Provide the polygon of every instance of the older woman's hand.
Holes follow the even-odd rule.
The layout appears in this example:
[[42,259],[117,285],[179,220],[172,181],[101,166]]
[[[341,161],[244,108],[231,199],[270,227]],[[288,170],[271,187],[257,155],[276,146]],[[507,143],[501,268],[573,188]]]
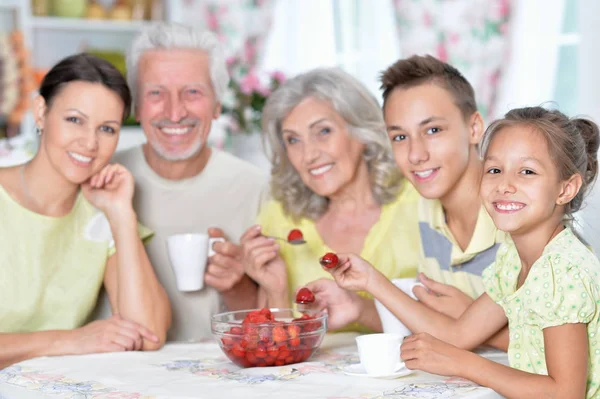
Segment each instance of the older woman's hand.
[[358,294],[351,292],[339,287],[335,281],[323,278],[309,283],[305,286],[312,291],[316,299],[314,303],[310,305],[303,305],[317,311],[327,310],[328,316],[328,330],[334,330],[345,327],[349,324],[358,321],[363,308],[363,300]]
[[241,238],[242,252],[242,256],[245,272],[255,281],[260,285],[263,290],[269,297],[278,296],[287,296],[287,274],[286,265],[279,253],[279,246],[272,238],[268,238],[262,235],[260,226],[253,226],[245,232]]

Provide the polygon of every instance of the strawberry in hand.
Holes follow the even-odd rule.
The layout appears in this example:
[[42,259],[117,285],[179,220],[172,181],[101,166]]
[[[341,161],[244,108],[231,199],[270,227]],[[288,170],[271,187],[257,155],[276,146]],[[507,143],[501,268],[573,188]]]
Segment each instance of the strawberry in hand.
[[321,257],[319,261],[322,266],[328,269],[332,269],[338,266],[339,260],[337,255],[333,253],[327,253],[322,257]]
[[305,304],[314,303],[315,301],[315,296],[308,288],[304,287],[297,292],[296,297],[296,303],[301,304]]

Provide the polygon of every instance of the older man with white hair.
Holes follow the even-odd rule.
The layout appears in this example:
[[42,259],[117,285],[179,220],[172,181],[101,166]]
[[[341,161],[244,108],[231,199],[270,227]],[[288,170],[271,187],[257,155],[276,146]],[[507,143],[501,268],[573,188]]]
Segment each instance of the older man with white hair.
[[[136,179],[135,209],[141,222],[156,233],[146,247],[159,279],[167,291],[173,308],[173,324],[168,336],[169,340],[192,340],[210,336],[210,316],[223,309],[240,309],[255,301],[256,284],[245,275],[239,259],[240,247],[236,244],[244,230],[254,223],[265,183],[263,175],[257,168],[224,152],[212,149],[206,144],[213,119],[220,117],[221,101],[229,81],[224,55],[217,37],[213,33],[178,24],[158,24],[141,33],[134,41],[127,59],[128,80],[133,93],[135,118],[141,123],[148,143],[116,155],[115,160],[129,169]],[[175,276],[169,260],[166,241],[171,234],[207,232],[210,236],[224,236],[230,241],[214,243],[216,254],[209,258],[205,278],[205,287],[200,291],[182,292],[177,289]]]

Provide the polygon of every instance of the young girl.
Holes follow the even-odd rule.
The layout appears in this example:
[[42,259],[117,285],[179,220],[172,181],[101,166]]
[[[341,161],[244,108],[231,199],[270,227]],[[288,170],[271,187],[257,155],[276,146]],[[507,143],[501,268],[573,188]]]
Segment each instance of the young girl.
[[[43,80],[34,104],[34,114],[40,136],[40,148],[34,158],[26,164],[0,170],[0,326],[0,368],[31,357],[160,348],[164,341],[171,317],[168,297],[155,275],[138,234],[137,219],[132,207],[134,184],[131,174],[122,166],[108,164],[116,148],[122,120],[129,114],[131,96],[124,77],[108,62],[87,54],[79,54],[64,59],[51,69]],[[85,325],[95,305],[102,284],[106,288],[115,316]]]
[[[597,336],[600,325],[600,262],[573,231],[570,225],[571,215],[581,207],[583,199],[597,173],[597,155],[600,138],[597,124],[584,119],[569,119],[564,114],[538,107],[511,110],[504,118],[493,123],[486,132],[482,147],[485,163],[481,191],[482,200],[498,228],[511,234],[512,240],[500,249],[495,263],[484,272],[485,294],[476,300],[457,321],[429,313],[420,318],[413,317],[408,328],[419,333],[405,339],[402,345],[402,357],[409,369],[418,369],[437,374],[460,376],[493,389],[504,396],[512,398],[552,397],[565,398],[597,397],[600,393],[600,343]],[[337,282],[345,288],[366,289],[394,312],[403,313],[400,303],[394,303],[394,286],[366,263],[352,254],[340,258],[344,262],[332,272]],[[508,323],[510,334],[509,356],[511,368],[501,365],[464,350],[479,345]]]

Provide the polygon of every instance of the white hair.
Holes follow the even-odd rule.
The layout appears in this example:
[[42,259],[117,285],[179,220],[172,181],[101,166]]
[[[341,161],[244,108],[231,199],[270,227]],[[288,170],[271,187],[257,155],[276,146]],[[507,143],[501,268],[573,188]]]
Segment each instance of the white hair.
[[127,80],[135,102],[137,94],[137,77],[139,61],[144,52],[155,49],[196,49],[206,52],[209,56],[211,80],[217,101],[221,102],[229,83],[229,76],[222,46],[215,34],[209,31],[195,28],[181,24],[169,23],[157,23],[144,30],[134,39],[126,58]]
[[394,201],[397,197],[403,178],[394,160],[381,109],[374,97],[364,85],[354,77],[338,68],[317,68],[295,77],[286,82],[270,95],[263,110],[262,119],[264,141],[271,150],[270,155],[272,165],[271,176],[271,187],[273,198],[280,201],[286,213],[296,219],[304,217],[316,220],[326,212],[329,203],[328,199],[318,195],[305,185],[300,176],[289,160],[282,136],[282,127],[283,121],[295,107],[305,99],[311,97],[329,102],[334,109],[345,121],[351,138],[365,144],[363,158],[367,164],[372,192],[376,200],[382,205]]

